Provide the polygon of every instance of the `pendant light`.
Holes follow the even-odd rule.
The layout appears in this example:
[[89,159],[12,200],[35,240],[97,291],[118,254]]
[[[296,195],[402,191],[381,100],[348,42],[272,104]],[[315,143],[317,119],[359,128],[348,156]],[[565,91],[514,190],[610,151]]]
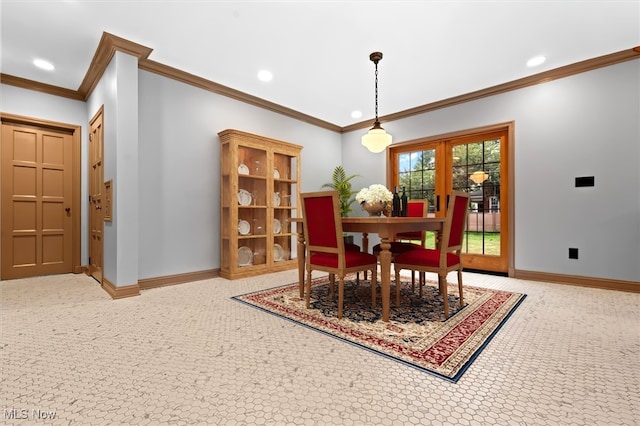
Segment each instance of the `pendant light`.
[[371,152],[375,153],[379,153],[385,150],[392,142],[392,136],[385,131],[380,125],[378,118],[378,62],[382,59],[383,55],[381,52],[372,52],[369,57],[371,61],[375,64],[375,121],[373,127],[369,130],[367,134],[363,135],[360,142]]

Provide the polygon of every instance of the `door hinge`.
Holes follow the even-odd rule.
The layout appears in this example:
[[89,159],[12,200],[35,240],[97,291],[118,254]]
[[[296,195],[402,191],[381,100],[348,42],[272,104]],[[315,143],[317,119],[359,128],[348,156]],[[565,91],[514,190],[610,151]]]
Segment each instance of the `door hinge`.
[[89,193],[88,198],[89,203],[93,202],[92,201],[92,198],[90,194]]
[[93,264],[91,262],[91,257],[89,257],[89,262],[88,260],[89,265]]

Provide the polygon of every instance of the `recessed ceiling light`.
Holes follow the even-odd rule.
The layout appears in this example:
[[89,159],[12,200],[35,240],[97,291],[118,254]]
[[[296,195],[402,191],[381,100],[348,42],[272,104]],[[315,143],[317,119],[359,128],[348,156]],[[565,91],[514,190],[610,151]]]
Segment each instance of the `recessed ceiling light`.
[[538,56],[536,56],[527,61],[527,66],[530,67],[534,67],[540,65],[546,61],[546,59],[544,56],[540,55]]
[[354,118],[361,118],[363,114],[362,113],[362,112],[358,110],[355,110],[351,112],[351,117]]
[[263,81],[267,82],[272,80],[273,76],[273,75],[270,71],[266,70],[260,70],[258,73],[258,78],[262,81]]
[[48,61],[41,59],[35,59],[33,62],[34,65],[44,70],[51,71],[55,69],[54,65]]

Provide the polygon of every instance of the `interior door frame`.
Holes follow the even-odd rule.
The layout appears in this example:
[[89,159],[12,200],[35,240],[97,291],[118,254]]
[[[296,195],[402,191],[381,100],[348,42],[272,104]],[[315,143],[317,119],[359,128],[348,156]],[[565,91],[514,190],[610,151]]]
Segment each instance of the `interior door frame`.
[[[395,150],[392,148],[399,148],[408,145],[424,145],[440,141],[456,139],[462,139],[474,134],[490,133],[502,131],[507,135],[505,143],[506,149],[506,181],[502,190],[506,195],[507,200],[506,204],[508,209],[507,224],[507,262],[506,269],[509,277],[513,277],[515,273],[514,258],[515,260],[515,225],[514,211],[515,203],[514,190],[515,186],[514,175],[514,145],[515,121],[506,122],[442,134],[396,143],[387,149],[387,174],[386,179],[388,188],[394,185],[395,180],[399,173],[398,166],[395,160]],[[444,194],[447,190],[444,182],[437,182],[436,192]],[[435,159],[440,160],[446,168],[447,161],[444,154]],[[442,207],[440,211],[446,211]]]
[[[104,105],[102,105],[89,121],[88,162],[88,191],[89,195],[88,216],[88,253],[89,255],[88,274],[95,279],[102,285],[104,282],[104,211],[102,210],[105,194],[104,171]],[[98,127],[101,135],[99,159],[100,167],[100,175],[96,184],[93,167],[94,168],[93,158],[95,147],[92,143],[93,131],[97,123],[99,123]],[[96,264],[96,254],[92,252],[94,243],[94,222],[100,223],[100,255],[99,264]],[[97,202],[93,197],[93,185],[97,185],[100,189],[100,197]],[[96,211],[96,206],[101,210],[98,214]],[[97,220],[95,215],[98,215]]]
[[72,214],[71,241],[72,239],[72,273],[82,273],[84,270],[81,263],[81,153],[81,126],[24,116],[0,112],[0,123],[15,124],[36,127],[45,129],[62,131],[71,134],[72,146],[72,163],[71,168],[72,190],[71,202]]

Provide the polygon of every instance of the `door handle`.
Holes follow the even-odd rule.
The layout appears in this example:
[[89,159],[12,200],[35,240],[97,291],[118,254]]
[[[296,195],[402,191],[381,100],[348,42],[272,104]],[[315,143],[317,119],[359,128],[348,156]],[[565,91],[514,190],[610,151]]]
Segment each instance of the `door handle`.
[[68,207],[66,208],[65,209],[66,213],[69,214],[70,212],[70,208]]
[[437,213],[438,212],[440,211],[440,196],[438,195],[436,195],[436,205],[435,209]]

